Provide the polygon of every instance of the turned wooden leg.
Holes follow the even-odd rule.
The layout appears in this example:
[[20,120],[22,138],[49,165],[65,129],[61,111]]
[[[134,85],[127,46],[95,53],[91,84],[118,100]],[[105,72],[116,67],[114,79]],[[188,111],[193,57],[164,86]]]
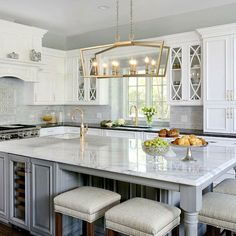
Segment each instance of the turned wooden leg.
[[110,229],[106,229],[106,236],[117,236],[118,234],[118,233]]
[[61,231],[63,231],[62,227],[63,229],[62,224],[62,215],[61,213],[57,213],[56,211],[55,216],[55,229],[56,233],[55,231],[56,236],[62,236],[63,232]]
[[179,236],[179,226],[176,226],[172,231],[172,236]]

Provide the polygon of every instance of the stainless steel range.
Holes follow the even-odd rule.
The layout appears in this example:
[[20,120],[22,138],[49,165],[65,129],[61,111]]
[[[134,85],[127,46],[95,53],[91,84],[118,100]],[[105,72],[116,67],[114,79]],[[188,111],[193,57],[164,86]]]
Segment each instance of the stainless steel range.
[[13,125],[0,125],[0,142],[2,141],[14,139],[19,139],[35,137],[39,136],[39,134],[40,128],[36,126],[32,125],[27,125],[15,124]]

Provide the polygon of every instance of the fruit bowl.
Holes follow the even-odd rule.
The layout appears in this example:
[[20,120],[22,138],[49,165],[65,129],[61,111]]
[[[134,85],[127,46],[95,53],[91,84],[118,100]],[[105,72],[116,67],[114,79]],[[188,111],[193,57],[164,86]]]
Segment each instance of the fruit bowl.
[[144,145],[146,144],[142,143],[142,148],[145,153],[151,156],[159,156],[163,155],[168,152],[169,148],[169,146],[158,146],[156,147],[152,146],[148,147]]
[[163,139],[158,137],[152,140],[147,140],[143,143],[142,144],[142,148],[145,153],[150,156],[153,156],[156,163],[158,163],[158,157],[162,156],[163,155],[169,151],[169,143],[167,142]]

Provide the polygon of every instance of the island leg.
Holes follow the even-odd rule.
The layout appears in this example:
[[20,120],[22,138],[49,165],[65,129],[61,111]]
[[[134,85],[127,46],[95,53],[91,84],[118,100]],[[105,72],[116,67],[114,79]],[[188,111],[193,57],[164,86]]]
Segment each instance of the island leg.
[[195,235],[197,236],[198,234],[198,212],[190,213],[185,211],[184,214],[184,221],[185,235],[187,236],[191,236]]
[[185,236],[198,236],[198,213],[201,209],[202,205],[202,191],[200,187],[184,186],[185,185],[181,186],[180,187],[180,206],[184,212],[184,226]]

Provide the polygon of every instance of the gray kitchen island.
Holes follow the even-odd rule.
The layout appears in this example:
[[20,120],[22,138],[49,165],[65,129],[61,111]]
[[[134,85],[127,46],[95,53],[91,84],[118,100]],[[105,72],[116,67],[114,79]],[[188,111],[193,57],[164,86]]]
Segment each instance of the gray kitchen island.
[[93,185],[93,177],[104,179],[103,186],[117,192],[117,183],[128,183],[129,188],[125,189],[124,193],[128,191],[128,196],[132,197],[138,194],[142,196],[143,188],[160,189],[159,194],[155,199],[170,204],[177,204],[179,203],[165,199],[165,191],[176,193],[180,196],[179,206],[184,213],[184,234],[188,236],[198,236],[198,213],[201,209],[203,191],[212,184],[214,180],[236,166],[236,149],[231,146],[214,146],[210,144],[206,147],[194,149],[193,154],[197,161],[191,162],[180,161],[187,151],[183,148],[172,148],[175,154],[163,159],[160,164],[154,164],[146,154],[142,151],[141,140],[135,139],[91,136],[86,136],[85,142],[80,142],[78,134],[66,134],[54,136],[10,141],[0,143],[0,220],[7,223],[11,223],[27,230],[36,235],[54,235],[53,210],[53,197],[58,194],[74,187],[84,185]]

